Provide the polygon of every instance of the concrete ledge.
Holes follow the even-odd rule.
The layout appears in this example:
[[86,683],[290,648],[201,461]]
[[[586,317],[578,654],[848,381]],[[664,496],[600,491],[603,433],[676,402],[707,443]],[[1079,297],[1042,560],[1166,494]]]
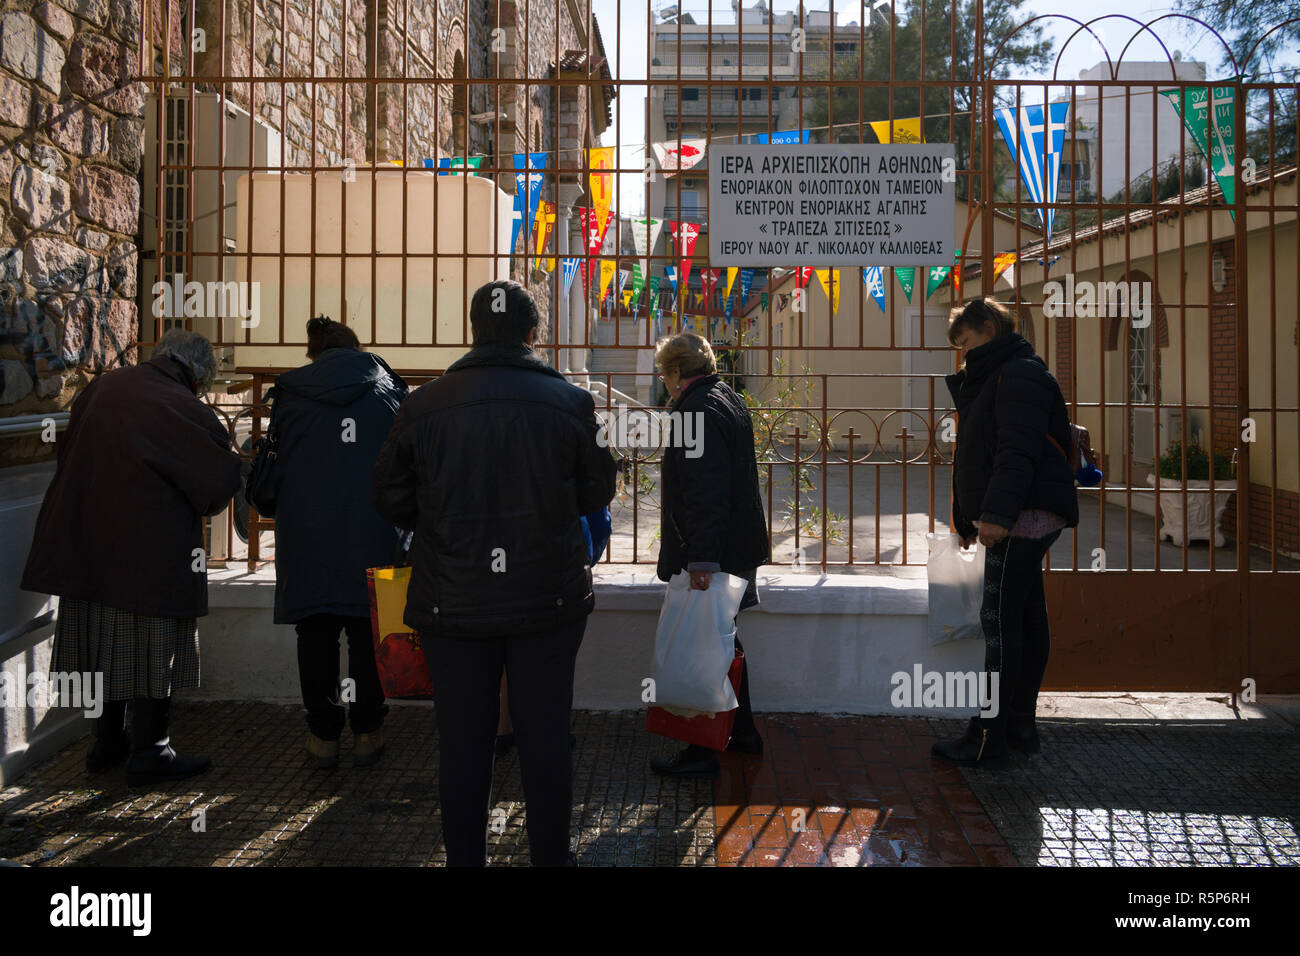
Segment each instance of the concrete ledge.
[[[971,671],[983,667],[983,642],[967,640],[930,647],[927,636],[928,588],[924,573],[907,572],[826,576],[759,572],[760,606],[741,613],[740,636],[750,663],[751,696],[757,710],[870,714],[920,713],[891,704],[892,674],[914,670]],[[296,638],[292,627],[271,624],[275,571],[228,568],[209,572],[210,617],[200,620],[203,655],[203,686],[196,696],[212,699],[298,700]],[[597,609],[591,616],[577,664],[574,706],[599,710],[641,709],[642,680],[650,675],[655,630],[665,587],[648,568],[597,572],[595,586]],[[922,712],[931,716],[956,716],[970,711],[932,708]]]
[[[887,573],[863,575],[827,575],[768,573],[760,571],[758,578],[760,605],[745,613],[806,614],[928,615],[928,584],[925,577],[903,577]],[[598,614],[605,611],[659,611],[666,586],[650,570],[597,571],[593,575]],[[239,568],[212,569],[208,571],[210,608],[274,608],[275,573],[271,567],[252,572]]]

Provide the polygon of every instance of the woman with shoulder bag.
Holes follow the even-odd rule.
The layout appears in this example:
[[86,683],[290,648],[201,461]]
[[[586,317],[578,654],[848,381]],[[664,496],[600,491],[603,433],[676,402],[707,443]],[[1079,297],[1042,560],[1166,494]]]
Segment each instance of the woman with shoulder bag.
[[991,688],[989,707],[971,720],[964,736],[934,744],[934,755],[957,763],[1004,766],[1010,746],[1031,754],[1039,749],[1035,720],[1037,697],[1048,659],[1050,639],[1043,583],[1043,559],[1064,528],[1078,525],[1078,505],[1073,472],[1062,451],[1072,440],[1066,405],[1058,383],[1027,340],[1017,333],[1014,316],[1000,303],[981,298],[951,312],[948,340],[964,353],[964,368],[946,378],[957,409],[957,443],[953,467],[953,526],[966,548],[978,541],[987,548],[981,620],[986,646],[985,669]]

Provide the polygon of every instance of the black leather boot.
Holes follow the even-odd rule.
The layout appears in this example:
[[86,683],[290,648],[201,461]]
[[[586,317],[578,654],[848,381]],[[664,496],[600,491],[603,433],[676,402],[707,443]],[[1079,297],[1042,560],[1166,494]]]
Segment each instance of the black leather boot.
[[143,786],[184,779],[211,769],[211,759],[206,757],[189,757],[178,754],[171,746],[167,730],[170,699],[136,698],[133,704],[132,737],[132,754],[127,766],[126,779],[128,786]]
[[1012,711],[1008,718],[1006,730],[1006,739],[1009,746],[1026,754],[1034,754],[1039,753],[1041,748],[1036,728],[1035,716],[1032,712],[1028,713]]
[[95,720],[94,740],[86,758],[86,772],[91,773],[98,773],[117,765],[131,754],[131,738],[125,727],[127,701],[122,701],[105,701],[101,716]]
[[651,769],[658,775],[682,778],[714,778],[720,774],[720,763],[717,753],[709,749],[691,744],[670,758],[658,757],[652,758],[650,762]]
[[971,718],[965,734],[953,740],[937,741],[932,747],[932,752],[935,756],[960,764],[985,766],[995,769],[1005,768],[1008,761],[1008,749],[1004,721],[994,720],[982,720],[977,716]]

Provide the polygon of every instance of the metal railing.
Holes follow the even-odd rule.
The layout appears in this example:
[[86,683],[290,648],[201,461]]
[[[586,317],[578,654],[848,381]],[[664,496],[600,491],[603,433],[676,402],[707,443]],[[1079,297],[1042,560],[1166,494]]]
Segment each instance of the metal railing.
[[[820,569],[922,564],[917,528],[944,530],[949,516],[946,451],[931,432],[946,411],[937,369],[957,365],[941,331],[947,309],[978,292],[1010,300],[1024,315],[1036,347],[1107,458],[1105,488],[1080,492],[1090,516],[1071,542],[1069,568],[1089,569],[1099,548],[1109,568],[1289,570],[1300,547],[1294,535],[1294,448],[1300,441],[1293,328],[1300,298],[1286,290],[1300,269],[1282,236],[1295,217],[1293,84],[1225,81],[1239,102],[1233,135],[1260,175],[1248,183],[1239,162],[1231,204],[1217,185],[1125,195],[1123,202],[1081,201],[1073,180],[1060,184],[1055,203],[1033,202],[995,120],[995,110],[1091,95],[1160,104],[1156,91],[1193,91],[1207,81],[1004,79],[1031,69],[999,62],[1011,38],[986,36],[983,18],[975,17],[972,62],[959,58],[957,5],[924,5],[909,23],[878,15],[823,38],[868,53],[905,49],[886,75],[852,70],[855,53],[834,54],[846,72],[828,79],[826,49],[793,56],[789,37],[767,24],[771,54],[736,54],[654,50],[654,11],[619,4],[606,24],[582,4],[526,0],[496,47],[487,20],[469,0],[450,24],[442,4],[396,11],[372,36],[342,25],[344,54],[322,63],[266,59],[291,47],[285,13],[226,32],[236,20],[185,0],[186,25],[208,29],[206,54],[149,36],[153,7],[168,37],[176,7],[147,0],[140,36],[139,79],[160,99],[214,94],[247,110],[253,135],[229,136],[233,113],[218,109],[208,130],[187,110],[188,136],[168,138],[166,109],[159,109],[150,156],[157,209],[167,210],[166,187],[184,199],[180,222],[147,221],[157,255],[187,277],[262,266],[274,275],[274,326],[214,325],[214,339],[240,356],[279,348],[280,364],[301,361],[302,323],[322,310],[358,328],[365,346],[389,356],[423,355],[398,369],[429,375],[469,344],[464,302],[473,275],[508,245],[472,201],[456,204],[455,221],[424,204],[435,160],[469,154],[508,203],[515,188],[514,155],[548,153],[540,198],[555,203],[556,222],[545,255],[578,258],[583,272],[602,255],[586,246],[579,217],[594,202],[592,146],[612,145],[611,207],[631,214],[681,220],[693,207],[669,206],[661,183],[641,182],[648,208],[639,208],[628,183],[645,177],[651,127],[684,115],[722,120],[709,139],[731,143],[763,116],[821,137],[827,127],[875,143],[874,123],[919,117],[926,141],[956,143],[961,292],[950,281],[904,300],[898,270],[885,269],[887,312],[866,296],[858,269],[840,270],[846,298],[836,316],[813,280],[812,310],[797,317],[777,299],[791,293],[793,277],[760,273],[717,347],[741,352],[756,415],[799,419],[798,432],[774,425],[758,452],[769,456],[768,515],[779,547]],[[525,233],[507,269],[540,299],[551,331],[543,351],[574,381],[634,385],[648,373],[595,368],[592,350],[648,352],[646,338],[597,343],[599,267],[564,294],[560,268],[539,271],[524,250]],[[1135,340],[1127,323],[1045,314],[1050,281],[1100,281],[1140,274],[1151,279],[1159,302],[1150,339]],[[1231,551],[1159,541],[1164,495],[1183,521],[1224,492],[1212,469],[1205,489],[1168,473],[1191,474],[1190,445],[1199,429],[1210,452],[1237,456],[1238,483],[1224,525],[1237,542]],[[799,73],[794,119],[778,121],[773,103],[733,98],[761,77],[676,74],[677,57],[694,71],[729,58],[757,71],[782,63]],[[1135,142],[1138,128],[1175,124],[1181,170],[1199,147],[1177,114],[1138,115],[1130,108],[1119,125],[1102,110],[1093,134],[1098,142]],[[631,538],[615,542],[618,560],[646,561],[654,492],[637,477],[624,487]],[[605,253],[624,271],[638,260],[649,276],[685,267],[686,253],[662,240],[641,255]],[[1132,401],[1133,355],[1150,355],[1150,403]],[[1162,464],[1173,436],[1160,433],[1161,409],[1178,408],[1181,451]],[[760,404],[803,378],[812,384],[793,407]],[[239,369],[258,376],[248,424],[275,363],[248,361]],[[542,2],[556,15],[553,30],[528,30],[528,12]],[[631,134],[626,109],[641,123],[641,93],[665,112]],[[1124,155],[1126,170],[1159,167],[1154,136],[1147,155]],[[994,276],[996,255],[1019,255],[1011,282]],[[199,229],[233,209],[234,234]],[[311,17],[301,47],[318,50],[318,16]],[[726,24],[686,31],[712,45]],[[428,235],[429,223],[448,224],[457,241]],[[634,474],[653,473],[656,459],[632,457]],[[391,54],[427,34],[418,56]],[[1058,226],[1044,243],[1040,226],[1049,210]],[[1218,290],[1195,284],[1193,278],[1223,274]],[[1247,418],[1255,422],[1259,442],[1240,438]],[[238,154],[199,147],[239,141]],[[150,342],[161,325],[145,321],[140,339]],[[1160,488],[1148,487],[1139,467],[1152,467]],[[471,235],[490,237],[490,244],[468,253]],[[1134,456],[1137,444],[1154,449],[1149,464]],[[1188,21],[1162,17],[1148,33]],[[672,308],[656,317],[665,330],[674,324]],[[1110,154],[1092,160],[1099,182]],[[696,101],[678,99],[687,85],[700,91]],[[638,322],[657,321],[638,305]],[[1037,16],[1012,31],[1033,31]]]

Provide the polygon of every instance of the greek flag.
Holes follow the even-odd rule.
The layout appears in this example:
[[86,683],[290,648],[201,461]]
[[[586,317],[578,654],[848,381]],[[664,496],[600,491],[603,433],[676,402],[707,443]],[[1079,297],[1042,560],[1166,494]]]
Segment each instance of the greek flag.
[[1034,203],[1039,205],[1039,212],[1046,236],[1050,237],[1055,212],[1046,205],[1056,202],[1059,173],[1067,123],[1068,102],[1047,103],[1048,115],[1044,122],[1044,104],[1020,107],[1018,118],[1014,109],[1000,108],[995,111],[996,119],[1008,148],[1018,165],[1021,176]]
[[862,279],[869,292],[881,310],[885,312],[885,301],[883,271],[881,266],[865,267],[862,271]]
[[563,287],[564,295],[567,299],[574,278],[581,261],[581,257],[567,257],[562,260],[563,278]]

